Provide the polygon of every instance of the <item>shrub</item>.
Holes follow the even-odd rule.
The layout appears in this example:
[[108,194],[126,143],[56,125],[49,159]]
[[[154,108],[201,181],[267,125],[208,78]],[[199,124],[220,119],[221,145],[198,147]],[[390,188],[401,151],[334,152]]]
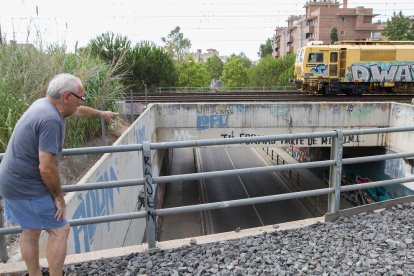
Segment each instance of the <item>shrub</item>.
[[[0,48],[0,97],[1,104],[0,109],[0,152],[4,152],[16,122],[32,102],[37,99],[45,96],[48,83],[56,74],[64,72],[73,74],[83,79],[87,98],[86,105],[96,108],[101,108],[115,110],[115,101],[121,96],[123,88],[120,81],[123,77],[122,72],[114,73],[123,60],[119,60],[116,64],[107,64],[97,58],[93,58],[85,54],[66,54],[64,47],[52,46],[42,52],[32,46],[9,44],[3,44]],[[99,119],[85,120],[68,118],[66,142],[65,147],[76,147],[100,133],[101,125]]]

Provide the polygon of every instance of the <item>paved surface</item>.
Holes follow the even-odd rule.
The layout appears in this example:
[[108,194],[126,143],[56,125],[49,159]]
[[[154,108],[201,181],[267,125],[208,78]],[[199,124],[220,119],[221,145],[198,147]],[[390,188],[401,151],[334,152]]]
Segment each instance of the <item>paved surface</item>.
[[[202,235],[201,222],[201,216],[200,212],[194,212],[192,213],[188,213],[170,216],[165,216],[161,218],[161,224],[159,240],[161,241],[193,237]],[[167,183],[165,193],[169,196],[165,196],[164,208],[168,208],[189,205],[195,205],[200,203],[197,181],[178,181],[171,183]],[[171,164],[171,175],[180,174],[187,174],[195,172],[194,157],[192,148],[182,148],[178,149],[174,149],[174,156],[173,161],[176,161]]]

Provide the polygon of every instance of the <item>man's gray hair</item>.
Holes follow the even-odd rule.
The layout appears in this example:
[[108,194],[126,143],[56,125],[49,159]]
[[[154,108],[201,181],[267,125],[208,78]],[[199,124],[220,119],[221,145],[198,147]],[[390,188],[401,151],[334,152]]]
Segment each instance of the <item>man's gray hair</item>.
[[54,99],[60,99],[64,93],[68,91],[73,93],[77,93],[79,88],[83,88],[82,81],[77,77],[67,73],[63,73],[55,76],[49,83],[46,95]]

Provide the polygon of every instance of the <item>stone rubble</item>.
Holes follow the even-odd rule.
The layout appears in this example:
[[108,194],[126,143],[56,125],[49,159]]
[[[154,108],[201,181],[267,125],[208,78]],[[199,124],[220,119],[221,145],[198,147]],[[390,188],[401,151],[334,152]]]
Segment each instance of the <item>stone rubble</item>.
[[378,212],[373,212],[347,217],[342,217],[335,221],[315,224],[307,227],[297,229],[271,232],[239,239],[206,244],[199,244],[192,242],[188,245],[183,247],[165,250],[154,250],[142,253],[136,253],[125,256],[70,265],[65,267],[66,275],[121,275],[125,276],[138,275],[224,275],[367,275],[414,275],[414,203],[398,205]]

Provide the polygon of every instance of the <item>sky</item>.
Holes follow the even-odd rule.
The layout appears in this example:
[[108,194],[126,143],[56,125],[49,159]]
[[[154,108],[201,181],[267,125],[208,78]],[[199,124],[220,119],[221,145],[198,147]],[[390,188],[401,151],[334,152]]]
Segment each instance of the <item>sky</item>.
[[[133,44],[144,40],[153,42],[159,46],[164,46],[160,37],[166,37],[176,26],[180,27],[184,37],[189,39],[192,45],[191,52],[196,52],[199,48],[203,53],[210,48],[216,49],[222,55],[245,53],[251,60],[257,60],[259,47],[269,38],[273,38],[275,27],[287,27],[287,19],[289,15],[302,15],[306,12],[303,7],[306,1],[302,0],[161,0],[72,0],[68,1],[54,0],[0,0],[0,24],[3,36],[7,41],[15,40],[19,43],[37,43],[41,41],[43,45],[53,43],[66,46],[68,51],[73,51],[76,46],[86,46],[90,40],[105,32],[110,31],[128,37]],[[348,0],[348,7],[363,6],[367,8],[373,8],[375,14],[380,14],[374,20],[386,21],[396,11],[402,10],[404,15],[414,15],[414,5],[411,0],[389,1],[385,0]]]

